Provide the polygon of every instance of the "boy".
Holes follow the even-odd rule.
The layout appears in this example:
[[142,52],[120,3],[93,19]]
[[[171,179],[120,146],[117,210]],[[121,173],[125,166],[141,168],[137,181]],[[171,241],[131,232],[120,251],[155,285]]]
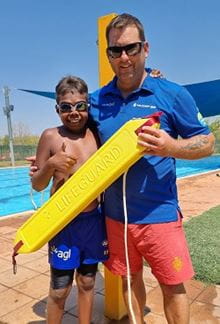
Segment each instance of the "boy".
[[[98,263],[107,259],[108,253],[104,217],[100,212],[97,199],[87,206],[85,210],[72,221],[49,242],[49,260],[51,271],[51,280],[47,306],[47,323],[61,323],[63,313],[66,299],[71,290],[75,268],[76,270],[75,278],[78,289],[78,301],[79,323],[89,324],[91,320],[95,279]],[[56,87],[56,110],[63,124],[58,127],[47,129],[42,133],[38,146],[36,159],[37,171],[33,173],[32,181],[32,185],[35,190],[40,191],[47,187],[52,178],[51,195],[98,149],[98,138],[95,133],[95,129],[88,112],[88,89],[86,84],[82,79],[73,76],[63,77]]]

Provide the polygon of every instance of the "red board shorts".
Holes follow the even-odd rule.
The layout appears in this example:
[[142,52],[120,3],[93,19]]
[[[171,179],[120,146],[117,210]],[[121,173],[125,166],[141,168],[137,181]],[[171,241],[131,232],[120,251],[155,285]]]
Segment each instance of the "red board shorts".
[[[182,226],[182,219],[179,214],[178,221],[159,224],[128,224],[128,248],[130,268],[131,275],[141,271],[143,264],[143,259],[145,259],[151,268],[151,270],[154,275],[161,284],[173,285],[181,283],[193,277],[194,273],[185,236]],[[123,276],[127,275],[125,254],[124,235],[124,224],[106,217],[106,222],[110,256],[108,260],[104,263],[111,272],[117,275]]]

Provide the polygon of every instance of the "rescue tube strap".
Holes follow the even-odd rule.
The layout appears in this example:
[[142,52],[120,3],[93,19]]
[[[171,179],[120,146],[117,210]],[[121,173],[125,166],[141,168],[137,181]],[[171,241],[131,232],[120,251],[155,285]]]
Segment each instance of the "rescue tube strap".
[[17,253],[20,248],[24,243],[23,243],[21,239],[14,247],[13,251],[14,249],[14,251],[12,255],[12,260],[13,270],[13,274],[16,274],[17,272],[17,266],[16,259],[15,259],[18,254],[19,253]]

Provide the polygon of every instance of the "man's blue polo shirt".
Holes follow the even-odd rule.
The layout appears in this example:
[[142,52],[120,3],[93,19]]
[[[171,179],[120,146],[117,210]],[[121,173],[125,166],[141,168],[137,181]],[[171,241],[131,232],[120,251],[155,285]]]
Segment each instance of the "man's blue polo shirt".
[[[194,100],[185,88],[164,79],[154,78],[147,76],[140,88],[134,91],[124,100],[116,86],[116,77],[107,85],[95,92],[91,96],[91,114],[97,123],[102,144],[109,139],[124,123],[133,118],[141,117],[149,115],[158,111],[162,111],[161,122],[161,129],[163,129],[176,139],[179,136],[186,138],[200,134],[209,134],[210,132],[202,119]],[[137,224],[171,222],[177,220],[177,210],[179,211],[176,183],[176,172],[175,159],[168,157],[164,158],[160,157],[146,155],[130,168],[127,175],[126,186],[127,209],[128,215],[128,222]],[[122,176],[106,190],[105,197],[105,214],[111,218],[123,222],[124,218],[122,191]]]

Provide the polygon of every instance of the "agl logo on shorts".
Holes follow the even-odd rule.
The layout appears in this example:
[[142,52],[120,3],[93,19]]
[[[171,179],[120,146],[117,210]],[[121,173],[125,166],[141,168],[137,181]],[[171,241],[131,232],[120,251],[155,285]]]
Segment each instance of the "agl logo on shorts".
[[58,258],[63,259],[64,261],[68,261],[66,260],[70,259],[71,255],[71,249],[70,249],[66,251],[59,250],[54,246],[51,247],[51,251],[52,255],[54,253],[56,254]]

